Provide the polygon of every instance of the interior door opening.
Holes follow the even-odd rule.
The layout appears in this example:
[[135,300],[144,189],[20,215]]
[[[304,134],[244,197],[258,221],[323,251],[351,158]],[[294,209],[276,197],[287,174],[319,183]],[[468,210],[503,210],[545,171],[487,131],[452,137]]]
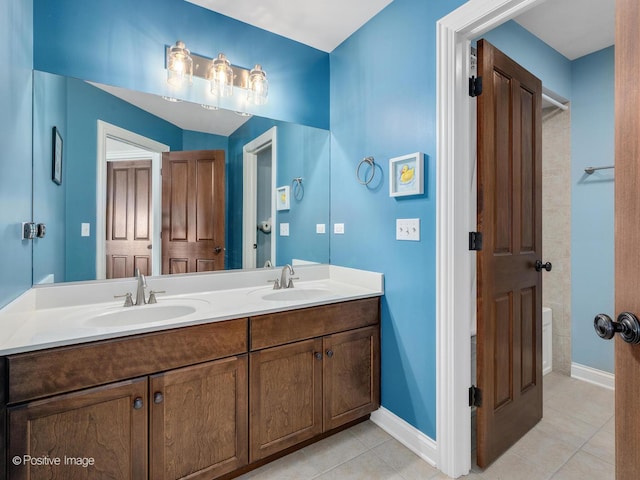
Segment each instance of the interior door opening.
[[273,127],[243,147],[243,226],[242,249],[242,268],[262,268],[276,265],[276,250],[277,236],[274,230],[277,224],[275,205],[275,198],[277,167],[277,127]]
[[[159,275],[161,271],[161,218],[162,214],[161,187],[161,154],[170,150],[168,146],[111,124],[99,120],[97,145],[96,216],[95,234],[96,242],[96,278],[101,279],[133,276],[136,266],[150,275]],[[129,221],[115,225],[119,230],[109,232],[117,238],[122,238],[126,228],[132,237],[131,242],[140,244],[126,255],[111,252],[111,262],[108,269],[107,251],[108,207],[113,214],[114,204],[109,205],[108,165],[114,166],[119,164],[122,168],[124,161],[131,162],[131,170],[126,173],[124,169],[118,167],[120,184],[123,188],[125,177],[133,182],[127,187],[133,192],[146,188],[151,190],[137,199],[142,202],[133,202],[127,207],[123,197],[119,197],[121,203],[115,205],[121,212],[130,209],[129,215],[134,215]],[[134,167],[138,161],[150,162],[150,169]],[[136,216],[136,208],[145,214]],[[112,220],[117,216],[111,215]]]

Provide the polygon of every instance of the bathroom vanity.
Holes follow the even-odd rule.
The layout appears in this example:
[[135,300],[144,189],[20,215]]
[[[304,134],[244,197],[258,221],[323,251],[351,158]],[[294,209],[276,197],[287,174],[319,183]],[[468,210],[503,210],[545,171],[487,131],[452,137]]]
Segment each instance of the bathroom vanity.
[[[367,286],[341,281],[358,277],[357,271],[333,269],[333,278],[318,279],[318,269],[309,268],[307,278],[316,278],[269,301],[274,292],[259,285],[198,293],[220,308],[201,311],[197,320],[187,314],[181,321],[154,327],[136,326],[133,334],[103,331],[86,341],[77,339],[10,349],[0,346],[1,404],[0,427],[7,432],[3,455],[9,480],[46,478],[197,479],[230,478],[363,419],[379,406],[379,330],[382,277],[370,277]],[[237,304],[235,316],[232,306],[221,304],[223,297]],[[50,308],[64,316],[65,308]],[[262,285],[265,278],[258,278],[255,284]],[[81,317],[75,309],[71,318]]]

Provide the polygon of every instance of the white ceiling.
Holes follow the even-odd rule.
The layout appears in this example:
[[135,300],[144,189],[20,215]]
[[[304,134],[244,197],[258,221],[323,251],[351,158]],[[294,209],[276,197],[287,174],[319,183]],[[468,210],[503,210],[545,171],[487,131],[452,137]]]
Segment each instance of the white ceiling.
[[249,24],[297,41],[326,52],[330,52],[390,3],[393,0],[234,0],[185,0],[195,4]]
[[[255,26],[284,36],[324,51],[330,52],[393,0],[185,0]],[[571,60],[612,45],[614,41],[614,22],[615,0],[548,0],[515,19],[522,26]],[[183,129],[228,136],[249,119],[225,110],[210,111],[188,102],[170,103],[156,96],[103,85],[95,85]]]
[[615,10],[615,0],[547,0],[539,6],[531,9],[514,20],[522,26],[569,59],[573,60],[610,46],[614,44]]

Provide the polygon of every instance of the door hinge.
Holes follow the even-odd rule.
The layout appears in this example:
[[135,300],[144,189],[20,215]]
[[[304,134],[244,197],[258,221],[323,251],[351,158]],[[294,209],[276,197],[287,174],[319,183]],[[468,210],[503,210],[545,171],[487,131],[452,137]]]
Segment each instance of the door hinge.
[[480,407],[482,406],[482,392],[479,388],[474,385],[472,385],[469,389],[469,406],[473,406]]
[[472,97],[476,97],[482,94],[482,77],[478,76],[479,77],[472,76],[469,80],[469,96]]
[[469,232],[469,250],[474,251],[481,251],[482,249],[482,233],[480,232]]

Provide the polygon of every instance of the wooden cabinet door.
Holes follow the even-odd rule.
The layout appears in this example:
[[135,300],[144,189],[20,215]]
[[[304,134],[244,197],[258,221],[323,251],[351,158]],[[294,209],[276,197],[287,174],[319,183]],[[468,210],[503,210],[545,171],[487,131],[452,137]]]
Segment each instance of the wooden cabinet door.
[[377,409],[379,405],[379,339],[378,328],[373,326],[327,336],[323,340],[324,362],[324,430],[330,430],[351,421],[359,418]]
[[[90,480],[112,479],[125,480],[147,479],[147,378],[142,378],[35,401],[8,409],[9,425],[8,478],[15,480]],[[69,464],[72,458],[93,460],[93,465]],[[34,466],[25,456],[37,459],[34,463],[48,463]]]
[[309,439],[322,432],[322,338],[317,338],[271,348],[251,353],[250,386],[251,391],[250,408],[250,420],[252,427],[250,434],[250,461],[252,462],[268,456],[300,442]]
[[248,426],[247,356],[243,355],[174,370],[150,377],[150,478],[155,480],[196,479],[211,479],[237,469],[247,464]]

